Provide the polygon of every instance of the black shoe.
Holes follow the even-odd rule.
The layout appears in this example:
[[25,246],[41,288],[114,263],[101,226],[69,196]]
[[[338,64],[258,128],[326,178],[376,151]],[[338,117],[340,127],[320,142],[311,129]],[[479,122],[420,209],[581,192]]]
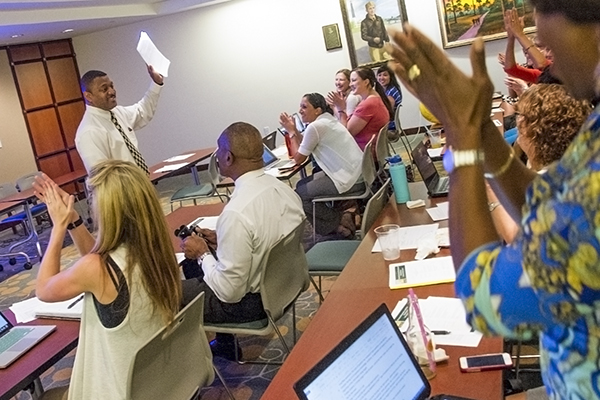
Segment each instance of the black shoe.
[[[238,340],[232,335],[228,335],[218,334],[217,338],[211,342],[210,346],[213,357],[220,357],[232,361],[236,361],[235,348],[235,344]],[[242,360],[242,351],[238,342],[237,351],[237,361]]]

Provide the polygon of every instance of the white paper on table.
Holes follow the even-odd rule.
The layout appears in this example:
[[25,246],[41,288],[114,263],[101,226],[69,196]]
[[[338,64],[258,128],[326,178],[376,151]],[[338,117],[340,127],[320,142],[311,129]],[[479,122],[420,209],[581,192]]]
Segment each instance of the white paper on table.
[[180,163],[176,164],[172,164],[166,165],[153,172],[157,173],[164,172],[173,171],[177,170],[187,165],[187,163]]
[[[407,227],[400,227],[400,241],[399,245],[401,250],[410,249],[414,249],[418,248],[418,244],[420,239],[427,236],[434,236],[439,224],[436,223],[432,224],[422,225]],[[381,252],[381,246],[378,240],[376,240],[372,249],[372,252]]]
[[390,289],[395,289],[434,285],[437,284],[454,282],[456,278],[452,257],[448,256],[446,257],[438,257],[408,262],[394,263],[389,265],[389,285]]
[[216,230],[217,221],[219,217],[220,216],[204,216],[196,219],[187,224],[188,228],[194,225],[195,225],[201,228],[207,229]]
[[419,303],[425,325],[432,331],[447,331],[451,334],[441,335],[435,335],[434,338],[436,345],[448,345],[468,347],[477,347],[482,337],[481,332],[473,331],[471,327],[466,321],[466,314],[464,306],[461,299],[431,296],[426,299],[419,300]]
[[440,203],[435,207],[430,208],[426,209],[427,213],[429,214],[433,221],[436,221],[445,220],[449,218],[449,209],[448,202],[442,202],[444,203]]
[[163,161],[166,162],[172,162],[181,161],[186,159],[194,155],[196,153],[189,153],[191,154],[187,154],[175,156],[169,158]]
[[36,318],[35,313],[36,306],[38,305],[39,300],[35,297],[29,299],[15,303],[8,308],[14,313],[17,323],[25,323],[33,320]]
[[279,176],[281,171],[278,171],[280,170],[276,168],[272,168],[264,171],[265,173],[275,177],[277,177]]
[[170,65],[170,61],[162,54],[154,44],[149,37],[145,31],[141,31],[139,41],[137,47],[138,52],[147,64],[152,66],[154,70],[166,78],[168,75],[168,70]]
[[436,232],[435,236],[437,241],[438,246],[443,247],[450,247],[450,245],[449,228],[445,227],[447,228],[439,228]]
[[277,157],[281,159],[285,158],[289,158],[288,157],[287,147],[285,145],[281,145],[272,150],[272,153]]
[[443,147],[438,147],[440,148],[430,148],[426,150],[431,158],[437,157],[440,157],[443,149]]

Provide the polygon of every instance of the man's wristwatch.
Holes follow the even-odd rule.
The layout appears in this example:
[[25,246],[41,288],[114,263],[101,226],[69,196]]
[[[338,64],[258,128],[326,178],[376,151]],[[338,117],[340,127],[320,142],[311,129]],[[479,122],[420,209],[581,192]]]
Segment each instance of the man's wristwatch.
[[452,148],[448,148],[444,154],[443,159],[443,165],[445,170],[450,174],[456,169],[461,167],[482,164],[484,160],[484,154],[482,150],[453,150]]

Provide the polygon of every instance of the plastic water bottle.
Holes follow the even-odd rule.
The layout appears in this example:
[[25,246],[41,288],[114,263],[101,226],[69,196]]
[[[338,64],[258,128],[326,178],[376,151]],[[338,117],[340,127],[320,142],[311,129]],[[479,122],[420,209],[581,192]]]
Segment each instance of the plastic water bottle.
[[391,177],[397,203],[405,203],[410,200],[410,195],[409,191],[405,165],[404,165],[400,156],[396,154],[397,155],[387,158],[390,166],[389,169]]

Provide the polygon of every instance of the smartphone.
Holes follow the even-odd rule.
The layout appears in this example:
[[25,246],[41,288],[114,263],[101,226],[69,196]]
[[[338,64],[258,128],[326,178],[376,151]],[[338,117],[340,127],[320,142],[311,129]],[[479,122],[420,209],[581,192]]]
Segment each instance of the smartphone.
[[461,357],[459,359],[460,368],[462,372],[475,372],[492,370],[503,369],[512,367],[512,360],[510,354],[506,353],[499,353],[495,354],[488,354],[475,356]]
[[287,130],[283,127],[281,127],[277,128],[277,129],[282,136],[284,136],[288,135],[288,134]]

